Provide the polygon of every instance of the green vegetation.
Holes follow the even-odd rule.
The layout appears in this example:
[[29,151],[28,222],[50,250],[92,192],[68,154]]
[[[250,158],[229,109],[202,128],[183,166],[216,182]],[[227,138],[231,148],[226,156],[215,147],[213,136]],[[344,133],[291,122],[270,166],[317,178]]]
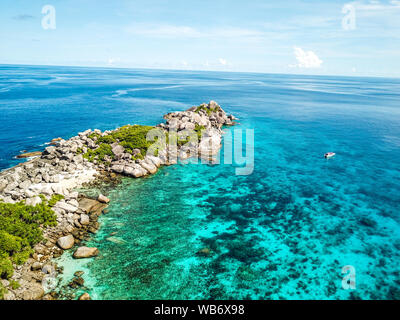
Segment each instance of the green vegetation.
[[3,300],[4,299],[4,295],[8,292],[6,288],[5,288],[1,282],[0,283],[0,300]]
[[205,128],[205,127],[196,123],[195,125],[195,129],[194,129],[197,134],[198,138],[199,142],[202,136],[202,132]]
[[217,112],[220,110],[220,107],[216,106],[218,107],[212,108],[208,108],[207,105],[203,104],[199,106],[195,109],[194,113],[195,112],[198,113],[203,110],[204,111],[206,112],[209,117],[212,113]]
[[101,135],[97,133],[93,133],[89,135],[88,138],[93,139],[91,140],[96,140],[101,137]]
[[176,132],[169,132],[166,137],[166,143],[169,144],[173,144],[171,145],[177,144],[178,146],[182,146],[190,142],[190,138],[194,133],[197,134],[197,139],[198,143],[201,140],[202,136],[202,132],[205,128],[205,127],[196,123],[195,126],[194,132],[191,130],[185,130],[180,132],[181,136]]
[[97,137],[97,143],[100,147],[94,150],[89,150],[84,155],[85,158],[92,162],[97,160],[103,163],[106,155],[114,159],[114,155],[112,151],[111,144],[117,142],[124,147],[127,153],[134,154],[134,149],[139,149],[141,153],[131,157],[134,159],[143,159],[148,149],[153,143],[153,142],[146,139],[148,132],[155,128],[151,126],[131,125],[126,125],[105,136],[101,136],[96,133],[89,135],[89,138]]
[[82,156],[92,162],[96,159],[102,162],[104,162],[106,154],[107,155],[114,159],[114,155],[112,151],[111,145],[105,143],[101,143],[97,149],[93,150],[90,149]]
[[57,202],[65,198],[64,197],[63,195],[55,194],[55,196],[54,194],[48,202],[48,206],[50,207],[53,207]]
[[[23,201],[15,204],[11,204],[0,201],[0,278],[9,279],[13,273],[13,264],[23,264],[33,252],[33,246],[43,240],[43,235],[41,227],[56,226],[56,216],[51,208],[55,203],[64,197],[60,195],[54,195],[48,202],[44,196],[41,195],[42,203],[35,206],[26,205]],[[2,289],[0,287],[0,298]]]
[[116,132],[111,133],[112,137],[119,141],[120,145],[124,147],[127,152],[132,153],[134,149],[139,149],[141,154],[145,156],[148,148],[152,145],[152,142],[146,139],[147,133],[155,127],[147,126],[139,126],[141,125],[129,126],[130,125],[119,128]]
[[[94,150],[90,149],[82,156],[92,162],[96,160],[104,164],[109,164],[104,160],[108,155],[111,159],[115,159],[115,155],[112,151],[111,145],[116,142],[125,148],[125,152],[132,154],[132,160],[144,159],[150,147],[153,155],[157,156],[160,149],[164,149],[165,147],[164,141],[167,143],[177,143],[178,147],[190,142],[190,138],[180,139],[175,131],[166,135],[161,128],[159,133],[154,135],[155,137],[154,141],[146,139],[149,131],[157,128],[151,126],[131,125],[126,125],[107,135],[103,136],[96,133],[93,133],[88,137],[96,140],[99,147]],[[196,124],[194,131],[196,132],[199,140],[201,139],[202,130],[206,127]],[[197,108],[204,108],[213,112],[215,109],[209,109],[204,105]],[[79,148],[78,153],[83,153],[83,150]],[[140,153],[133,152],[136,148]],[[161,136],[164,139],[160,139]]]
[[14,280],[10,280],[10,287],[14,290],[18,289],[20,286],[19,282]]
[[178,146],[182,146],[190,142],[191,140],[191,136],[192,138],[195,133],[197,135],[197,139],[198,143],[200,141],[202,136],[202,131],[206,128],[196,123],[194,131],[190,130],[185,130],[180,132],[180,135],[176,132],[169,132],[167,136],[167,144],[172,144],[172,145],[176,143]]

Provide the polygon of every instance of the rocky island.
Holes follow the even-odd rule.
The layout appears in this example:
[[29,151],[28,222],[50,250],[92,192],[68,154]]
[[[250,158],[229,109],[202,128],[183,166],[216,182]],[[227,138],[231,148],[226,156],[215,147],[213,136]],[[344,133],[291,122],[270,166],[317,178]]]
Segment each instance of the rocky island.
[[[60,271],[51,259],[59,256],[66,250],[75,248],[74,258],[78,259],[94,257],[99,253],[97,249],[78,245],[90,233],[94,233],[99,227],[97,220],[99,216],[108,205],[109,199],[100,193],[96,199],[87,198],[75,191],[85,184],[108,177],[112,178],[121,175],[137,178],[156,173],[160,166],[175,164],[180,160],[196,157],[211,161],[221,148],[222,126],[234,125],[236,118],[227,114],[215,101],[209,103],[190,108],[186,111],[170,113],[164,116],[165,122],[156,126],[128,125],[112,130],[102,131],[89,129],[67,140],[57,138],[42,152],[35,152],[35,158],[0,173],[0,299],[16,300],[54,299],[58,297],[46,287],[46,277],[53,277]],[[90,299],[86,293],[80,300]],[[79,282],[79,276],[73,281]]]

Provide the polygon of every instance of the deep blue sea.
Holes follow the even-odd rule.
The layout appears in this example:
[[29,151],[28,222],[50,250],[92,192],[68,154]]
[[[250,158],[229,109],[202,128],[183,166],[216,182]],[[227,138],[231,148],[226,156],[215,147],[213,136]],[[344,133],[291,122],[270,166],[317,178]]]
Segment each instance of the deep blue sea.
[[[237,128],[255,130],[255,165],[253,175],[237,176],[233,165],[208,165],[180,164],[160,169],[156,175],[142,179],[125,178],[117,188],[104,190],[112,200],[108,213],[101,217],[101,230],[87,242],[100,248],[100,256],[91,260],[72,261],[69,253],[57,261],[65,267],[65,282],[76,270],[83,270],[87,292],[98,299],[400,299],[400,79],[367,78],[233,73],[55,67],[0,66],[0,169],[19,163],[13,157],[23,150],[41,150],[54,137],[68,138],[88,128],[111,129],[130,123],[154,125],[161,122],[163,114],[215,100],[228,112],[241,119]],[[342,289],[342,267],[352,265],[356,272],[356,289]],[[327,161],[322,155],[329,151],[337,152],[337,156]],[[202,247],[211,250],[209,257],[196,254]]]

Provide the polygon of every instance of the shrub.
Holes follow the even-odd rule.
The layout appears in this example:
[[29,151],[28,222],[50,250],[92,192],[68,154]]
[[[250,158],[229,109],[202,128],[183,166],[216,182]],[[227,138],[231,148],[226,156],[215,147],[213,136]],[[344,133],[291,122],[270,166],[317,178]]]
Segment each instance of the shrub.
[[144,126],[136,125],[132,126],[128,125],[120,128],[116,131],[111,134],[123,147],[132,153],[134,149],[139,149],[144,157],[145,156],[148,148],[154,143],[147,140],[147,133],[151,130],[155,128],[150,126]]
[[[11,261],[6,253],[0,253],[0,278],[5,278],[7,279],[13,275],[13,266]],[[0,283],[1,285],[1,281]]]
[[55,194],[57,195],[53,195],[52,197],[48,202],[48,206],[52,207],[59,201],[65,198],[64,197],[63,195]]
[[90,150],[84,154],[84,158],[88,159],[90,161],[98,160],[104,162],[105,155],[107,155],[114,159],[114,155],[112,151],[111,144],[117,142],[124,147],[127,152],[132,154],[134,149],[139,149],[141,154],[132,158],[135,159],[142,159],[146,154],[147,150],[154,142],[146,140],[147,134],[150,130],[155,128],[151,126],[131,125],[126,125],[107,135],[98,138],[97,142],[100,147],[94,150]]
[[13,263],[17,264],[21,264],[25,262],[33,252],[33,246],[43,240],[42,227],[52,226],[56,225],[56,216],[51,208],[55,203],[64,197],[60,195],[54,195],[48,202],[44,196],[41,196],[43,202],[35,206],[30,206],[22,202],[11,204],[0,201],[0,278],[9,278],[13,273]]
[[194,130],[196,131],[198,138],[199,142],[202,137],[202,132],[205,128],[205,127],[196,123],[195,125],[195,129]]
[[97,149],[93,150],[88,150],[88,151],[84,156],[84,158],[88,159],[90,161],[97,159],[101,161],[104,161],[106,155],[110,156],[112,159],[114,156],[111,146],[110,145],[105,143],[101,143]]
[[10,254],[12,254],[20,251],[22,247],[27,245],[27,243],[23,241],[23,239],[19,237],[11,235],[3,230],[0,230],[0,252],[7,252]]
[[96,140],[100,138],[101,136],[101,135],[97,133],[93,133],[89,135],[88,138],[93,139],[91,140]]
[[20,286],[19,282],[14,280],[10,280],[10,287],[14,290],[18,289]]
[[104,136],[100,138],[99,138],[97,142],[100,143],[104,143],[111,144],[117,141],[116,140],[112,135],[107,135],[105,136]]
[[196,114],[197,113],[198,113],[203,110],[204,111],[206,112],[209,117],[213,112],[216,112],[220,110],[220,107],[216,106],[218,107],[212,108],[208,108],[207,105],[203,104],[199,106],[195,109]]
[[[1,282],[0,283],[0,300],[3,300],[4,299],[4,295],[8,292],[6,288],[5,288]],[[0,262],[1,264],[1,259]]]

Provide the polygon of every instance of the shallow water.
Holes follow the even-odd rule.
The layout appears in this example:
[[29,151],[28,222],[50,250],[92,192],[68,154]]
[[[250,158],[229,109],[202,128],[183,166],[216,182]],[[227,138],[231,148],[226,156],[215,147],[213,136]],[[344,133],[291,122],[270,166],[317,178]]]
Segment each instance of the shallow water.
[[[179,165],[162,168],[156,175],[143,179],[125,179],[115,190],[106,190],[112,201],[107,214],[101,217],[102,228],[87,244],[99,247],[101,254],[95,259],[74,263],[68,254],[61,258],[60,264],[65,266],[65,282],[71,277],[74,271],[85,269],[84,280],[93,298],[108,299],[371,299],[400,298],[400,277],[398,269],[400,250],[400,113],[399,80],[386,79],[245,74],[68,68],[0,67],[3,71],[0,85],[6,88],[5,79],[15,78],[9,91],[0,93],[0,110],[7,120],[4,128],[0,128],[0,142],[8,147],[0,151],[1,165],[5,167],[15,164],[11,156],[22,149],[34,148],[56,136],[68,137],[89,127],[107,129],[128,123],[154,124],[162,121],[162,114],[213,99],[219,102],[225,110],[241,118],[238,128],[255,130],[255,166],[253,175],[237,176],[232,165]],[[356,270],[356,290],[343,290],[341,268],[351,264]],[[329,161],[322,158],[326,151],[334,151],[338,155]],[[196,254],[201,248],[210,248],[211,254],[205,257]],[[38,127],[36,120],[46,124]]]

